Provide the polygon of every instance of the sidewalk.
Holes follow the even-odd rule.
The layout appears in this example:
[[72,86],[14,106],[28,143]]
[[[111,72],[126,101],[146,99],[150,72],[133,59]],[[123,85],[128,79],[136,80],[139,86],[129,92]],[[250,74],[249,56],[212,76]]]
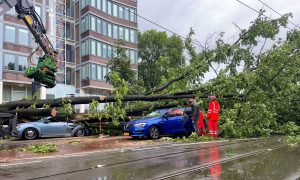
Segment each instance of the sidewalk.
[[[99,151],[113,150],[125,148],[130,148],[150,146],[153,145],[166,144],[168,143],[157,140],[156,141],[150,140],[132,140],[131,137],[120,136],[118,137],[107,137],[101,138],[92,136],[94,137],[68,138],[40,139],[31,141],[17,140],[0,140],[0,164],[3,163],[30,158],[41,157],[47,157],[52,156],[72,154]],[[29,145],[36,145],[38,144],[55,144],[58,148],[58,152],[48,153],[40,153],[24,152],[17,149],[25,147]]]

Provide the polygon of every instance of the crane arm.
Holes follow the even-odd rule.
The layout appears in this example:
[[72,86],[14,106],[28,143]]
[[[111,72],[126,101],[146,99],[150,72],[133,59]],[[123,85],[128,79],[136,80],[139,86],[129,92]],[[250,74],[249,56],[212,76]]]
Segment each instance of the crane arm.
[[22,20],[28,28],[34,37],[36,42],[44,52],[46,54],[52,55],[54,59],[56,54],[57,54],[48,38],[46,34],[46,30],[39,15],[38,14],[35,10],[33,5],[26,0],[0,0],[0,15],[3,15],[8,11],[14,7],[15,7],[15,9],[18,14],[18,18]]

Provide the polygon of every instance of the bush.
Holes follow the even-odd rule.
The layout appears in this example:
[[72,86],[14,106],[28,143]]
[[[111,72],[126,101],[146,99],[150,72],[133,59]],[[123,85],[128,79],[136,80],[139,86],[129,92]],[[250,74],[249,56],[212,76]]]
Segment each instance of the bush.
[[288,122],[281,127],[282,130],[285,135],[291,136],[300,135],[300,127],[295,124],[297,123],[290,121]]
[[283,140],[285,140],[284,143],[285,141],[288,145],[293,146],[297,145],[298,143],[299,141],[300,143],[300,136],[288,136]]
[[234,126],[234,122],[227,118],[225,122],[225,124],[224,122],[221,126],[220,124],[220,130],[224,132],[224,137],[228,137],[226,138],[230,137],[233,138],[238,136],[236,130]]
[[58,150],[58,149],[57,145],[53,144],[40,144],[36,145],[30,145],[23,148],[19,148],[18,150],[20,151],[24,151],[27,152],[25,151],[36,153],[44,153],[57,152]]
[[189,137],[185,137],[185,136],[182,138],[175,138],[165,137],[161,138],[162,141],[173,142],[188,143],[195,142],[208,141],[215,140],[219,140],[219,138],[214,138],[207,136],[199,136],[195,133],[192,133]]

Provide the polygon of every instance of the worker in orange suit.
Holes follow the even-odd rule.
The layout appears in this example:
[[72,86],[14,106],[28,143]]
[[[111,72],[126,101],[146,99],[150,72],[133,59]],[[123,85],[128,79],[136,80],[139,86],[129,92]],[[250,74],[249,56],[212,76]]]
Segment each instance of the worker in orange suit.
[[199,111],[200,113],[198,121],[198,135],[203,135],[201,136],[206,135],[206,131],[204,123],[204,115],[201,110]]
[[208,124],[209,130],[209,136],[212,137],[218,137],[218,123],[220,108],[220,106],[217,100],[216,96],[209,96],[209,105],[207,113]]

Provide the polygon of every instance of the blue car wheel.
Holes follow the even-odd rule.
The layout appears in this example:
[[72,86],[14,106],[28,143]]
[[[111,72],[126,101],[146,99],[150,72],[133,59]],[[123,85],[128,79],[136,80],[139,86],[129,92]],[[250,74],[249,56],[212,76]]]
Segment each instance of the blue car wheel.
[[34,128],[28,128],[24,130],[23,134],[23,138],[28,140],[32,140],[37,138],[38,136],[38,131]]
[[148,134],[151,139],[158,139],[160,134],[158,127],[154,126],[153,126],[149,128]]

